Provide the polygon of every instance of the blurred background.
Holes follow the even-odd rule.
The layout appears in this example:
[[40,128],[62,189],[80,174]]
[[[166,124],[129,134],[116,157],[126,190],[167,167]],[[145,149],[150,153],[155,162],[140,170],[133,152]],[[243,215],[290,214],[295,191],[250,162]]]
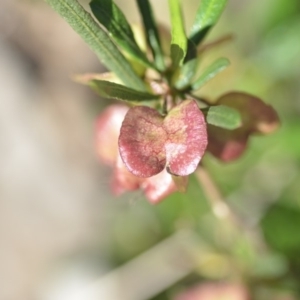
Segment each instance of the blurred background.
[[[104,71],[96,57],[65,21],[40,0],[0,0],[0,300],[71,300],[76,299],[131,300],[162,299],[185,300],[219,299],[246,300],[287,300],[300,299],[300,81],[300,0],[230,0],[221,20],[208,37],[207,42],[232,33],[233,39],[206,53],[203,58],[203,67],[222,55],[230,59],[232,66],[206,85],[202,91],[203,96],[213,99],[230,90],[240,90],[259,96],[278,111],[282,124],[277,132],[265,137],[253,137],[244,156],[234,163],[223,164],[207,154],[204,162],[224,197],[224,202],[210,201],[193,176],[187,194],[175,194],[156,206],[150,205],[139,191],[115,199],[110,195],[109,184],[111,171],[98,162],[94,147],[94,120],[108,102],[98,98],[87,88],[71,81],[72,74]],[[135,23],[140,21],[134,1],[117,0],[128,19]],[[167,1],[152,0],[157,20],[168,26]],[[187,29],[192,25],[198,0],[182,1]]]

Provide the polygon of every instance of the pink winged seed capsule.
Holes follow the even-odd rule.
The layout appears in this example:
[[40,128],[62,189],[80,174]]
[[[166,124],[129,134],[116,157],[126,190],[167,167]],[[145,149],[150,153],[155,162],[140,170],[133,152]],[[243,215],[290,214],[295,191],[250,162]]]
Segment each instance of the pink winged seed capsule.
[[228,162],[232,161],[238,158],[243,154],[247,147],[249,137],[253,134],[267,134],[272,132],[279,127],[279,118],[275,110],[271,106],[264,103],[263,101],[256,97],[245,93],[237,92],[231,92],[220,97],[216,103],[220,105],[225,105],[235,109],[240,113],[242,120],[242,126],[234,130],[228,130],[208,124],[208,137],[209,141],[207,150],[216,157],[223,161]]
[[166,168],[169,173],[178,176],[186,176],[194,172],[198,165],[204,153],[207,146],[207,139],[206,124],[204,116],[194,100],[186,100],[172,109],[165,118],[155,110],[149,107],[141,106],[137,106],[130,109],[126,115],[121,128],[119,140],[119,149],[121,157],[125,165],[131,173],[139,177],[144,178],[153,176],[161,172]]

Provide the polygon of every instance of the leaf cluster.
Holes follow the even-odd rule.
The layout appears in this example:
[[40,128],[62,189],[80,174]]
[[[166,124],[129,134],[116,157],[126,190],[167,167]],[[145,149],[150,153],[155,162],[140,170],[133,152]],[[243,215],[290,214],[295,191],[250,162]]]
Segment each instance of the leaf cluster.
[[[99,74],[92,76],[77,79],[81,82],[89,85],[102,97],[130,102],[135,105],[139,102],[156,108],[165,114],[176,104],[188,98],[196,99],[200,105],[204,104],[207,115],[207,122],[228,129],[234,129],[240,126],[240,117],[238,112],[233,108],[221,106],[216,108],[203,99],[199,99],[193,94],[219,73],[229,66],[229,61],[225,58],[219,58],[214,62],[197,77],[199,62],[199,47],[210,30],[217,22],[228,0],[202,0],[197,10],[195,19],[189,33],[186,33],[181,9],[181,4],[179,0],[168,0],[171,23],[171,39],[169,47],[170,58],[162,46],[162,37],[149,0],[135,0],[141,16],[146,44],[146,50],[142,50],[132,28],[125,15],[113,0],[91,0],[90,5],[93,16],[86,11],[76,0],[46,0],[74,29],[87,43],[97,55],[101,61],[123,84],[109,82],[104,78],[99,79]],[[161,87],[162,92],[158,92],[151,87],[153,83]],[[142,72],[136,72],[137,68]]]

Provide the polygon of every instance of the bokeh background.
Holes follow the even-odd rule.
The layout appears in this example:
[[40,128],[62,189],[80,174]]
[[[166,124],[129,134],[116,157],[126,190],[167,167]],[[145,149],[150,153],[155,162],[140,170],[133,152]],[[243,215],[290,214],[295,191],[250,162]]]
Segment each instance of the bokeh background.
[[[0,296],[0,300],[66,300],[81,299],[126,300],[167,299],[182,300],[225,299],[285,300],[300,299],[300,137],[300,0],[230,0],[221,20],[208,37],[208,42],[231,33],[233,39],[205,53],[200,69],[220,56],[229,57],[232,66],[201,89],[203,96],[213,99],[230,90],[244,91],[261,97],[278,111],[282,124],[278,132],[266,137],[253,137],[245,156],[232,164],[223,164],[208,155],[203,161],[224,197],[224,202],[210,202],[195,178],[191,178],[188,194],[175,194],[157,206],[149,205],[140,192],[129,194],[116,199],[110,195],[109,186],[110,172],[97,161],[94,145],[94,120],[109,101],[97,98],[88,88],[75,83],[71,79],[72,74],[104,71],[103,67],[77,34],[45,2],[38,0],[0,0]],[[152,0],[153,6],[158,20],[167,26],[169,21],[167,1]],[[140,22],[134,0],[117,0],[128,18],[135,23]],[[198,1],[182,1],[187,29],[192,24]]]

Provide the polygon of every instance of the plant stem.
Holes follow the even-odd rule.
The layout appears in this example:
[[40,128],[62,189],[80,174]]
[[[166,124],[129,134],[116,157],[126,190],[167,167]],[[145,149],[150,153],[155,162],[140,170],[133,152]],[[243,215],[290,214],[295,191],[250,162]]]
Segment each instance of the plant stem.
[[237,236],[246,236],[250,243],[253,250],[255,251],[259,251],[266,248],[264,241],[261,236],[259,231],[251,229],[239,216],[238,217],[235,213],[226,202],[222,194],[212,178],[209,173],[203,165],[200,165],[195,172],[195,175],[200,185],[201,185],[206,196],[211,205],[212,211],[217,218],[222,222],[226,222],[234,231]]
[[201,185],[203,189],[205,194],[211,205],[213,213],[215,214],[215,216],[221,219],[230,219],[231,223],[235,223],[235,225],[238,221],[238,220],[234,213],[233,213],[228,205],[224,200],[222,195],[220,191],[213,180],[208,172],[203,166],[199,166],[196,171],[195,173],[196,177]]

